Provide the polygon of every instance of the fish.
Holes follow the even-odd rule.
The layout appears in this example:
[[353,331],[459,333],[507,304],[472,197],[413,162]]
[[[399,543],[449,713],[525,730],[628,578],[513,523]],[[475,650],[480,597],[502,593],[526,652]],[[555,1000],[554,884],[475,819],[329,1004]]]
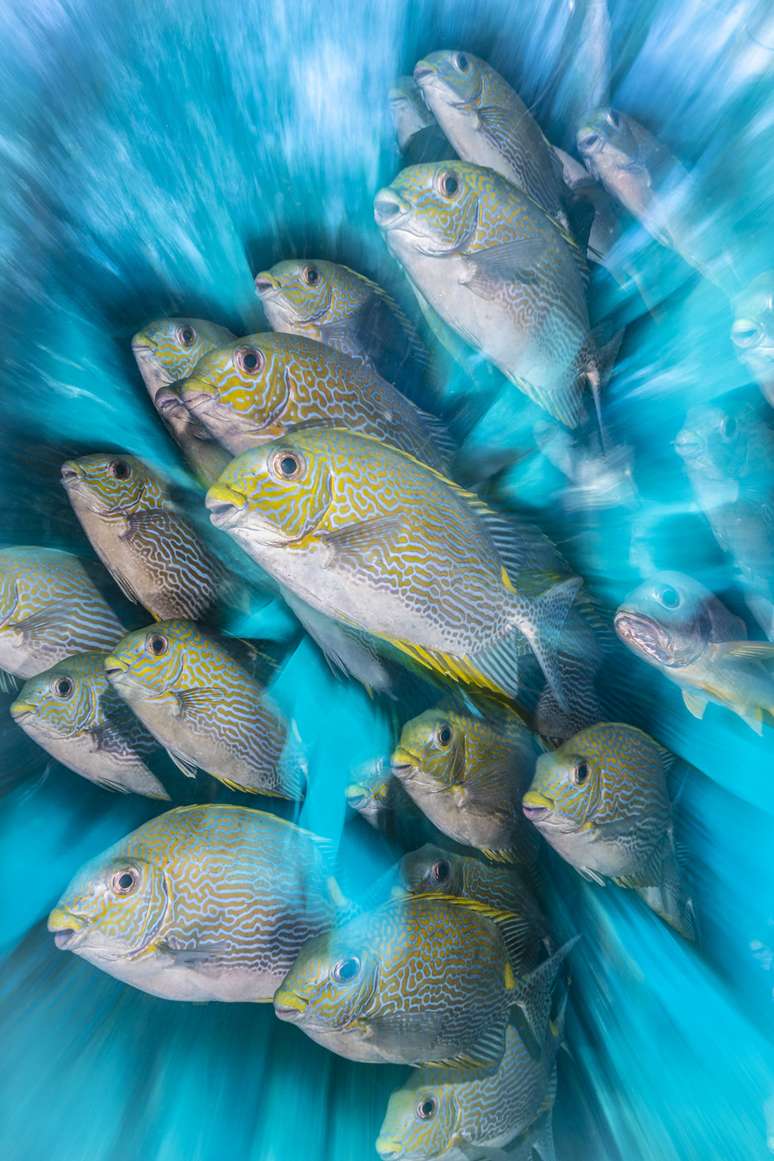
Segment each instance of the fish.
[[[552,1135],[551,1116],[556,1094],[556,1055],[563,1036],[563,1016],[550,1027],[537,1059],[532,1055],[515,1026],[507,1026],[505,1052],[496,1069],[485,1073],[422,1067],[411,1073],[405,1084],[391,1094],[375,1148],[382,1161],[436,1161],[453,1156],[455,1150],[461,1150],[460,1156],[493,1156],[487,1150],[504,1148],[523,1134],[542,1161],[555,1161]],[[528,1150],[525,1157],[535,1156]],[[503,1157],[512,1157],[509,1150]]]
[[224,644],[189,620],[168,620],[128,634],[117,643],[105,661],[105,670],[113,688],[166,750],[184,774],[194,778],[198,767],[231,789],[291,799],[304,797],[305,771],[300,748],[296,748],[286,726],[264,689]]
[[397,746],[392,755],[392,769],[416,804],[426,813],[437,829],[458,843],[478,849],[493,860],[526,864],[534,862],[538,847],[521,811],[521,797],[529,784],[540,749],[537,740],[520,715],[511,711],[492,712],[485,718],[442,705],[426,711],[405,724]]
[[412,457],[371,438],[338,429],[305,429],[239,456],[206,495],[211,522],[234,537],[243,549],[281,584],[334,622],[443,675],[509,696],[518,694],[522,659],[536,657],[559,701],[566,705],[555,655],[559,635],[583,582],[577,575],[560,580],[546,571],[557,567],[558,553],[536,530],[502,518],[476,497]]
[[0,668],[9,675],[26,679],[34,676],[74,653],[109,648],[126,632],[120,621],[89,578],[80,560],[72,554],[49,548],[24,546],[0,548]]
[[269,1002],[303,946],[334,925],[343,897],[332,873],[329,844],[323,839],[271,814],[237,805],[213,804],[176,807],[151,819],[80,869],[47,918],[59,950],[68,950],[122,982],[164,999],[187,1001]]
[[490,169],[520,190],[550,218],[566,230],[569,222],[562,202],[563,186],[561,170],[539,125],[514,89],[487,62],[465,51],[442,50],[430,53],[416,64],[413,76],[429,108],[462,161]]
[[682,459],[697,505],[706,518],[719,547],[731,558],[745,591],[750,608],[769,639],[774,638],[774,488],[772,484],[771,465],[774,460],[774,428],[756,403],[721,400],[690,408],[673,445]]
[[75,513],[98,556],[129,600],[143,607],[155,618],[161,620],[177,617],[199,618],[212,608],[226,584],[226,571],[174,505],[166,482],[139,458],[122,453],[97,453],[66,461],[61,468],[62,483]]
[[200,481],[207,485],[221,473],[228,458],[206,429],[189,414],[175,386],[178,381],[190,375],[200,358],[210,350],[234,340],[235,336],[225,328],[205,320],[190,318],[160,318],[150,322],[132,337],[132,350],[140,373],[156,410],[171,432]]
[[157,743],[115,693],[109,683],[104,668],[106,652],[92,651],[72,655],[27,681],[9,708],[14,721],[53,758],[90,781],[108,790],[140,794],[153,799],[168,800],[169,796],[162,784],[147,765],[147,761],[158,749]]
[[757,382],[765,399],[774,408],[774,270],[768,270],[758,275],[736,296],[733,303],[734,319],[731,331],[731,338],[736,350],[737,357]]
[[554,950],[547,924],[536,902],[528,878],[516,868],[492,865],[469,855],[449,850],[431,843],[426,844],[402,856],[397,868],[397,880],[393,892],[415,895],[439,892],[480,902],[497,910],[510,912],[523,917],[523,939],[518,949],[519,961],[526,966],[536,966],[544,950]]
[[[561,122],[570,130],[573,138],[585,115],[609,101],[611,61],[611,23],[606,0],[569,0],[569,19],[563,46],[558,91],[552,103],[555,112],[560,111]],[[583,66],[577,68],[576,61],[583,61]]]
[[682,935],[692,940],[695,934],[691,901],[684,895],[674,841],[672,810],[666,778],[674,757],[645,732],[625,723],[600,722],[576,734],[560,747],[539,757],[531,785],[523,799],[524,813],[550,845],[586,879],[603,886],[607,880],[637,891],[650,908]]
[[505,1033],[511,1009],[522,1012],[529,1035],[542,1044],[549,1015],[551,988],[560,965],[570,948],[569,944],[525,976],[509,953],[509,915],[468,899],[424,895],[402,899],[392,898],[373,911],[360,914],[306,945],[275,995],[274,1008],[279,1018],[297,1024],[310,1038],[348,1059],[374,1063],[445,1064],[456,1068],[491,1067],[500,1062],[505,1050]]
[[736,714],[758,734],[762,734],[764,717],[774,715],[774,643],[748,640],[745,624],[729,611],[716,596],[692,578],[679,573],[665,571],[653,575],[626,597],[614,615],[614,626],[619,638],[641,659],[652,665],[680,688],[686,708],[701,720],[709,702],[718,704]]
[[690,265],[727,292],[738,289],[738,278],[732,257],[727,250],[718,250],[717,236],[705,228],[708,215],[701,211],[697,187],[692,177],[678,159],[641,124],[624,112],[610,107],[603,107],[590,113],[577,133],[577,148],[588,170],[661,245],[674,250]]
[[363,764],[355,771],[345,789],[345,797],[348,806],[357,813],[376,830],[401,840],[430,829],[428,821],[393,774],[388,760],[379,758]]
[[455,156],[454,152],[424,100],[422,93],[412,76],[399,76],[388,95],[391,117],[397,145],[400,152],[404,154],[409,164],[439,160]]
[[196,374],[185,381],[181,389],[187,406],[235,456],[303,426],[341,426],[381,438],[392,446],[400,447],[433,466],[442,467],[449,463],[453,444],[441,422],[414,404],[368,366],[311,338],[272,332],[248,336],[209,354],[197,365]]
[[601,389],[611,373],[621,336],[617,335],[602,347],[591,331],[586,300],[586,258],[570,235],[558,228],[528,196],[491,170],[461,162],[408,167],[375,196],[374,215],[388,248],[410,279],[416,295],[467,343],[493,364],[536,405],[568,428],[577,428],[586,418],[585,401],[589,388],[601,429]]

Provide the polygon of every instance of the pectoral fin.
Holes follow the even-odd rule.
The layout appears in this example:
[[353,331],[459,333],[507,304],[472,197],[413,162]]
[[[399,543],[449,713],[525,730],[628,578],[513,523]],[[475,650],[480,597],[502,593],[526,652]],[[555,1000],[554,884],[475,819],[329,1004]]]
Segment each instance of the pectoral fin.
[[683,690],[682,692],[684,703],[689,712],[695,717],[700,720],[702,719],[708,703],[708,699],[699,693],[693,690]]
[[569,712],[569,704],[562,685],[557,656],[558,637],[583,583],[581,577],[574,577],[556,585],[530,601],[526,613],[519,609],[514,619],[518,627],[527,639],[559,706],[565,713]]
[[167,749],[167,754],[185,777],[193,779],[197,777],[197,766],[177,755],[172,751]]
[[386,517],[357,522],[325,534],[321,538],[335,556],[352,552],[358,554],[366,553],[383,547],[387,541],[395,538],[402,528],[402,521],[398,518]]
[[482,298],[488,299],[494,297],[505,285],[515,282],[527,283],[535,280],[534,268],[545,255],[545,240],[537,234],[469,254],[466,258],[466,273],[461,282],[473,293]]

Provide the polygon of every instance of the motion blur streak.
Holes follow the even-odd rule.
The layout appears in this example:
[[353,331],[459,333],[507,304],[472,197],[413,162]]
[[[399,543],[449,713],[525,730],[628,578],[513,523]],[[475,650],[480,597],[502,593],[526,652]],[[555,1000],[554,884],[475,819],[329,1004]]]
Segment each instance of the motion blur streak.
[[[593,98],[581,45],[589,44],[596,0],[240,0],[25,0],[0,0],[1,500],[3,545],[43,544],[88,556],[88,546],[58,481],[63,460],[118,445],[182,483],[185,463],[159,423],[133,361],[130,338],[152,318],[207,318],[242,336],[267,329],[252,279],[282,259],[317,255],[372,277],[411,312],[411,293],[373,223],[372,198],[401,168],[390,125],[388,91],[423,55],[462,46],[486,60],[516,88],[552,143],[573,150],[577,119]],[[0,695],[0,840],[2,880],[0,1036],[6,1060],[0,1154],[6,1161],[222,1161],[360,1161],[371,1156],[388,1098],[407,1074],[394,1066],[364,1066],[333,1056],[275,1018],[270,1005],[175,1005],[128,988],[53,946],[44,918],[78,867],[157,812],[149,801],[113,796],[51,763],[13,723]],[[558,1161],[760,1161],[774,1137],[773,1013],[774,919],[772,727],[761,738],[717,705],[698,721],[685,710],[678,689],[632,655],[625,659],[626,717],[682,758],[675,772],[677,827],[693,875],[700,930],[696,948],[679,940],[630,892],[597,887],[551,859],[548,905],[552,927],[584,936],[572,957],[573,984],[554,1120]],[[681,570],[716,592],[756,633],[731,569],[697,507],[673,443],[690,407],[734,391],[763,399],[729,340],[735,311],[724,294],[631,221],[620,244],[649,283],[649,314],[634,284],[624,293],[597,267],[591,277],[592,322],[627,327],[614,379],[604,392],[611,443],[631,448],[639,497],[636,507],[576,512],[565,528],[562,547],[609,613],[655,569]],[[774,36],[768,0],[610,0],[611,103],[648,127],[694,176],[699,218],[718,251],[731,250],[741,289],[772,262]],[[339,683],[310,641],[303,642],[273,684],[277,704],[298,723],[316,773],[298,818],[303,826],[342,841],[343,881],[355,894],[386,869],[396,855],[363,824],[344,826],[349,772],[392,746],[387,712],[357,685]],[[464,460],[484,478],[496,460],[500,501],[516,498],[561,523],[563,476],[535,452],[523,396],[508,386],[466,434]],[[274,599],[252,628],[263,637],[287,638],[290,620]],[[445,381],[446,398],[458,396],[465,376],[458,368]],[[139,628],[135,609],[113,601],[123,625]]]

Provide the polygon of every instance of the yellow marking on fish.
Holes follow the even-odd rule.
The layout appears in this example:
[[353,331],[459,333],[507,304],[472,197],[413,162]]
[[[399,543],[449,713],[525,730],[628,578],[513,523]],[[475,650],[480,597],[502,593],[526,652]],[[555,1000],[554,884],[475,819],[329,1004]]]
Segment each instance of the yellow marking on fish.
[[504,967],[504,981],[506,990],[513,991],[516,986],[516,979],[510,961],[506,959]]
[[245,496],[226,485],[219,483],[215,483],[210,488],[208,494],[211,499],[227,503],[236,508],[242,508],[246,505],[247,501]]

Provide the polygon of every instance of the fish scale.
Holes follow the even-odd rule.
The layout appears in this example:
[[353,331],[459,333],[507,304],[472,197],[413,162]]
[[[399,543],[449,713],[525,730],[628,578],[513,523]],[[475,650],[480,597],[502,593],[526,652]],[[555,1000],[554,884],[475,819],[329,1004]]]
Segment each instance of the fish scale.
[[[250,335],[210,353],[198,363],[195,374],[183,386],[183,396],[191,412],[202,420],[213,436],[236,455],[302,425],[333,424],[374,435],[415,455],[432,466],[442,466],[449,461],[451,442],[441,423],[411,402],[369,366],[312,339],[297,334],[271,333]],[[239,356],[242,351],[258,352],[262,364],[254,371],[246,369]]]
[[124,632],[122,625],[90,580],[78,558],[58,550],[35,547],[0,548],[0,666],[13,676],[31,677],[76,652],[109,648]]
[[[326,845],[314,835],[269,814],[239,806],[209,805],[176,808],[151,820],[82,869],[65,892],[49,919],[49,930],[66,934],[62,943],[103,970],[139,988],[170,999],[269,1001],[303,944],[330,927],[335,912]],[[142,884],[133,894],[119,898],[105,888],[105,874],[138,864],[145,869]]]

